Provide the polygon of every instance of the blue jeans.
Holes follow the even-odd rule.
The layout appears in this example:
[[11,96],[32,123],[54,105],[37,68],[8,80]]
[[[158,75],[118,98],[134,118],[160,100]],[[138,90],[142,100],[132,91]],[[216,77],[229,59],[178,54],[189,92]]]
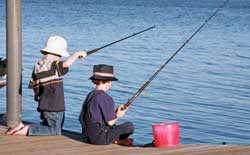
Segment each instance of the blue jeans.
[[61,135],[61,131],[63,126],[64,118],[64,112],[41,112],[41,116],[42,122],[39,124],[33,124],[29,125],[29,128],[28,135],[31,136],[55,135]]

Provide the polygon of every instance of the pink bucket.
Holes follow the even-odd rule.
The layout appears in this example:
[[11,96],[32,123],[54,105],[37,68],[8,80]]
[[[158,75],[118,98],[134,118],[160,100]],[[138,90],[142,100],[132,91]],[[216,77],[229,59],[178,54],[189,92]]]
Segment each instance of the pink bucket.
[[153,124],[152,126],[155,143],[155,146],[160,148],[165,147],[175,147],[179,145],[179,124],[177,123],[165,123],[161,124]]

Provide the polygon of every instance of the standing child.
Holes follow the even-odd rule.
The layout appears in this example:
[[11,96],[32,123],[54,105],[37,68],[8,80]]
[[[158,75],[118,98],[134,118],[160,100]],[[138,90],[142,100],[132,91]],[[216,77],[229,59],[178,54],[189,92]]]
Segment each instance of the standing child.
[[[28,87],[34,89],[34,97],[35,101],[38,101],[38,107],[37,109],[40,114],[42,122],[39,124],[35,124],[25,125],[21,122],[15,128],[7,130],[6,134],[11,135],[61,135],[61,132],[64,120],[65,103],[64,98],[63,80],[62,76],[68,72],[68,68],[80,57],[86,57],[86,52],[82,51],[78,51],[71,56],[69,54],[67,50],[67,42],[63,37],[59,36],[50,36],[46,43],[46,47],[40,51],[45,56],[35,64],[32,75],[32,78]],[[62,56],[69,57],[66,61],[61,61],[60,59]]]
[[132,122],[126,122],[117,126],[116,123],[117,121],[124,116],[127,109],[120,105],[116,110],[115,107],[114,102],[111,96],[106,93],[110,88],[112,84],[112,81],[116,81],[118,80],[114,75],[113,70],[113,66],[111,66],[100,64],[102,65],[95,65],[93,69],[93,73],[94,75],[90,78],[95,85],[95,89],[89,93],[84,102],[79,119],[82,125],[82,129],[83,141],[91,144],[95,144],[102,145],[114,143],[122,145],[132,145],[133,140],[127,137],[134,132],[134,128]]

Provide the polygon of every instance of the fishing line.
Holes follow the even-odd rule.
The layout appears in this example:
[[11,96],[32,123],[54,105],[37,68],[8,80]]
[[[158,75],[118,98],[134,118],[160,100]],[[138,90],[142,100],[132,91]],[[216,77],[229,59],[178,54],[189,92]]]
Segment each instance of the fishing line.
[[213,14],[209,16],[209,18],[205,20],[203,24],[186,40],[176,51],[160,68],[152,75],[148,81],[144,83],[140,89],[128,100],[126,104],[124,104],[124,106],[125,108],[131,105],[132,103],[141,93],[149,84],[159,73],[177,54],[177,53],[181,51],[190,40],[205,26],[219,11],[230,1],[228,0],[226,0]]

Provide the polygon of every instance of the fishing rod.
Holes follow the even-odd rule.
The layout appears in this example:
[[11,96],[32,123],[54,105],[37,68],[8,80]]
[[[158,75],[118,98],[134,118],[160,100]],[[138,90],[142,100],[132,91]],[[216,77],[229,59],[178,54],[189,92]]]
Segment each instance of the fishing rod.
[[[156,27],[154,26],[152,26],[148,28],[133,34],[118,40],[103,46],[92,50],[87,52],[87,56],[96,52],[97,52],[102,49],[112,45],[114,44],[122,41],[129,38],[139,34],[152,29]],[[78,58],[83,58],[81,56]]]
[[220,10],[221,9],[227,4],[229,0],[226,0],[210,17],[206,20],[205,21],[189,38],[180,46],[177,50],[163,65],[150,77],[148,81],[146,81],[138,91],[128,100],[126,104],[124,104],[124,108],[125,108],[129,107],[132,103],[141,93],[149,84],[160,72],[177,54],[177,53],[181,51],[186,44],[203,28],[208,21],[210,21]]

